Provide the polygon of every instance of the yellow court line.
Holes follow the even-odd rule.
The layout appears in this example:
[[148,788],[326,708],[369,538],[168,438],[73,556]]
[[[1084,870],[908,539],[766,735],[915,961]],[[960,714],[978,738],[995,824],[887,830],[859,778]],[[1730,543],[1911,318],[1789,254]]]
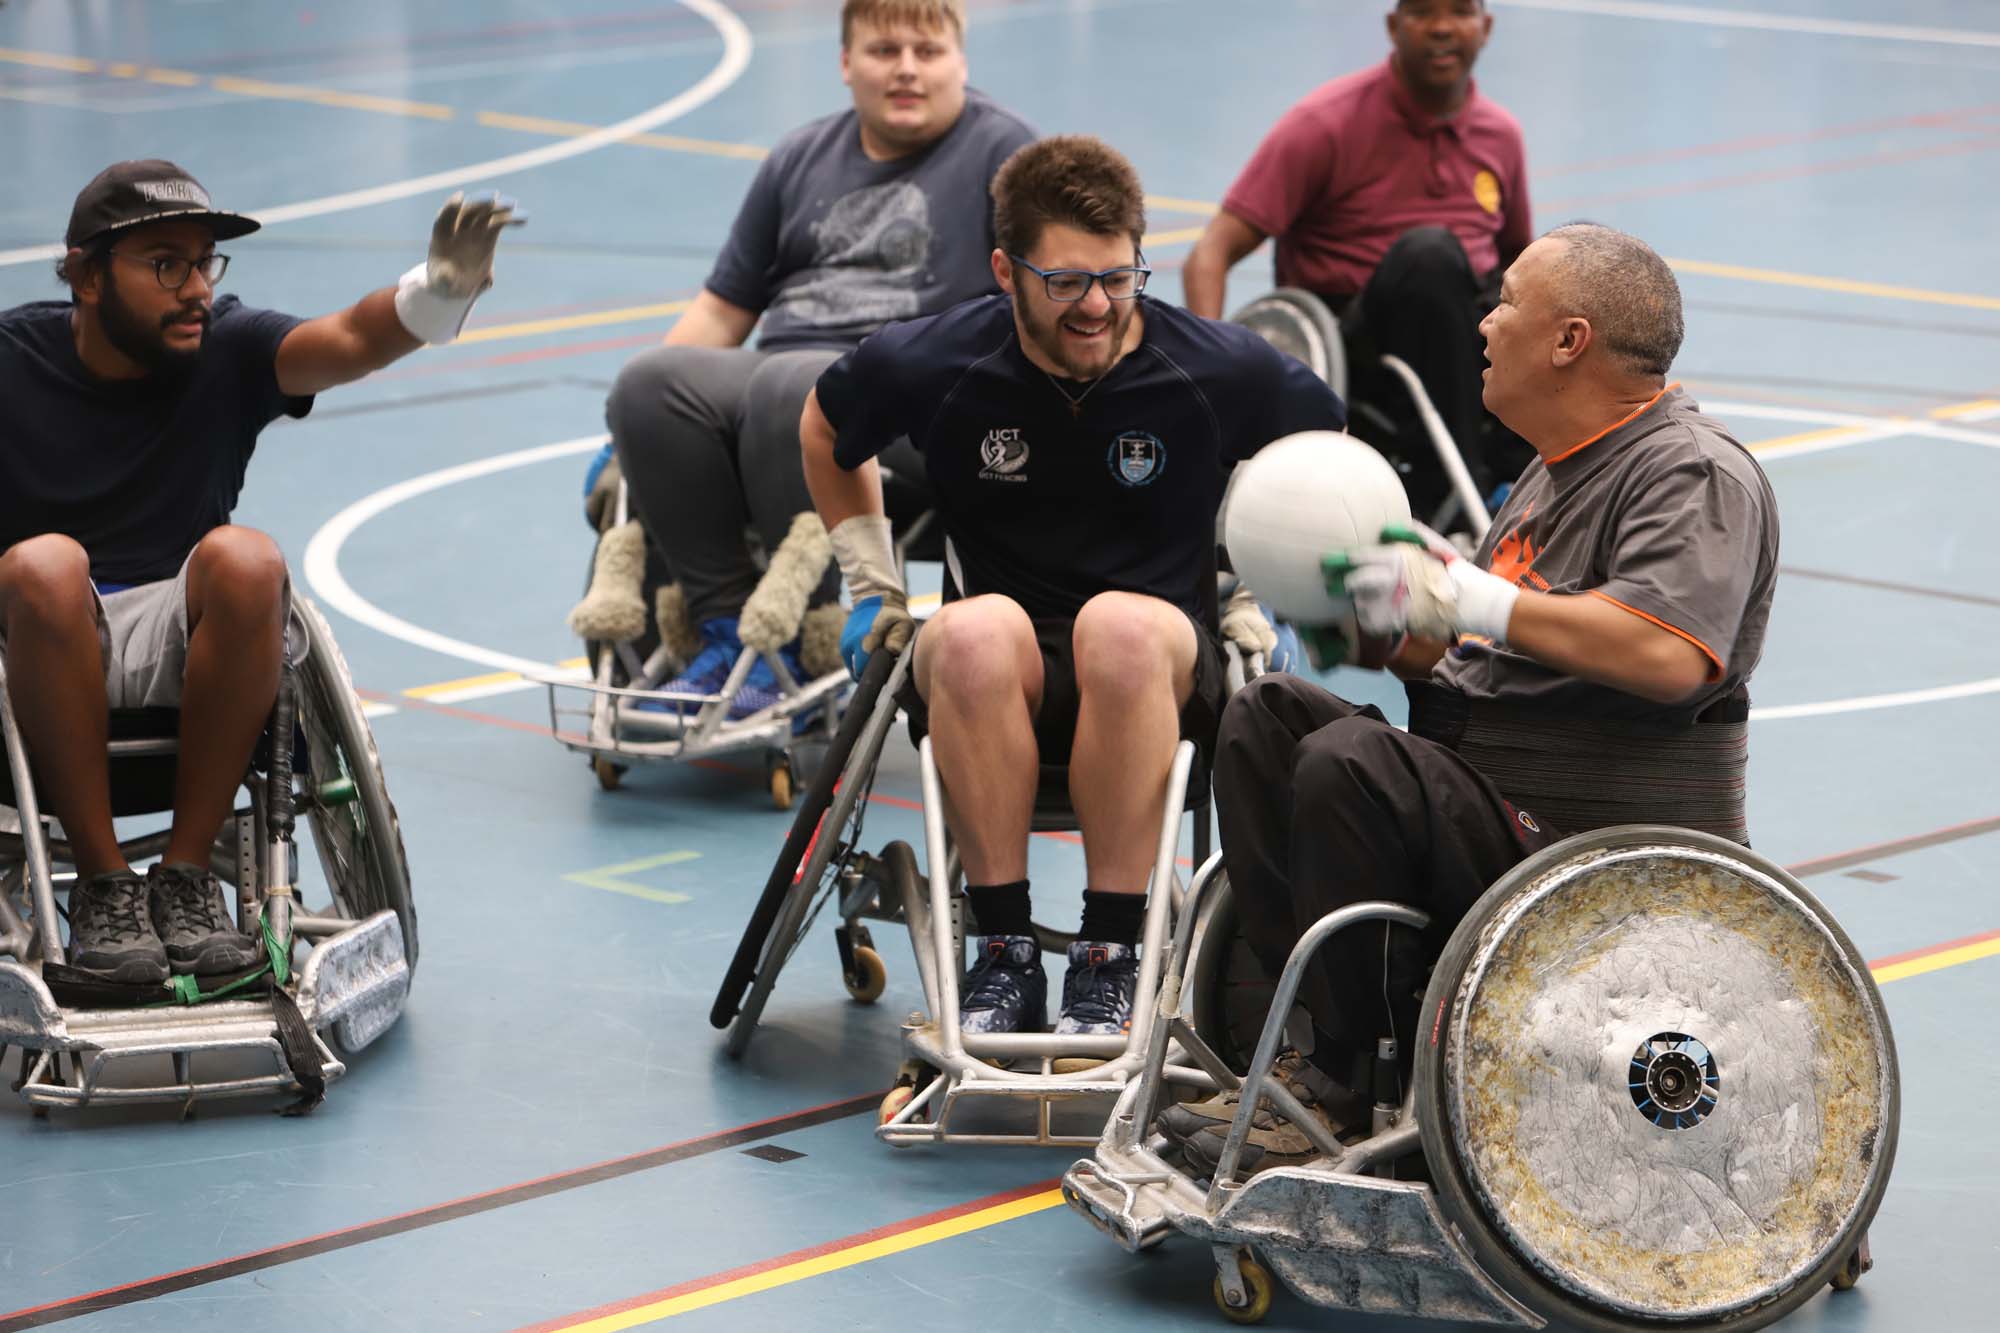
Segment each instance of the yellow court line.
[[1845,425],[1812,430],[1756,442],[1746,447],[1750,452],[1757,453],[1782,447],[1836,440],[1862,435],[1881,430],[1882,426]]
[[[622,138],[618,142],[670,151],[710,155],[747,160],[761,160],[768,156],[768,150],[757,145],[708,140],[672,135],[638,133]],[[476,114],[477,123],[485,126],[562,137],[578,137],[599,132],[602,126],[501,112],[481,111]]]
[[96,73],[99,69],[98,63],[93,60],[50,53],[28,51],[0,47],[0,62],[79,73]]
[[1204,201],[1154,195],[1147,195],[1144,199],[1145,206],[1166,211],[1191,213],[1206,216],[1214,216],[1221,211],[1217,204]]
[[685,312],[693,302],[683,300],[666,303],[601,311],[578,315],[479,328],[462,333],[455,341],[460,345],[652,319]]
[[453,108],[439,104],[422,103],[314,87],[219,75],[210,80],[210,86],[220,92],[257,98],[298,101],[342,108],[437,120],[450,120],[457,114]]
[[[525,681],[526,677],[517,672],[505,671],[408,688],[400,692],[407,697],[423,699],[467,689]],[[556,664],[564,669],[576,669],[588,665],[586,657],[575,657]]]
[[1669,265],[1682,272],[1754,282],[1967,308],[2000,311],[2000,297],[1948,292],[1686,259],[1667,258]]
[[565,1327],[562,1333],[611,1333],[780,1287],[1061,1206],[1063,1201],[1060,1189],[1052,1189],[889,1237],[792,1263],[714,1286]]
[[1142,247],[1161,247],[1196,241],[1206,229],[1202,227],[1193,227],[1146,234],[1142,239]]
[[1955,420],[1967,417],[1978,416],[2000,413],[2000,400],[1989,398],[1935,408],[1930,414],[1933,418],[1941,420]]
[[2000,937],[1877,968],[1873,974],[1878,985],[1980,960],[2000,954]]

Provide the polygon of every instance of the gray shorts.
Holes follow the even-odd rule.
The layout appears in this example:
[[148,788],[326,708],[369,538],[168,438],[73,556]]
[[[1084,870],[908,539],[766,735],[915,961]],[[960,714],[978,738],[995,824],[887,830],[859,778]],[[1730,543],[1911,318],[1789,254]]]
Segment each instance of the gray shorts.
[[187,567],[185,563],[173,578],[97,595],[99,640],[103,657],[108,705],[113,708],[176,707],[180,703],[189,639],[187,600]]

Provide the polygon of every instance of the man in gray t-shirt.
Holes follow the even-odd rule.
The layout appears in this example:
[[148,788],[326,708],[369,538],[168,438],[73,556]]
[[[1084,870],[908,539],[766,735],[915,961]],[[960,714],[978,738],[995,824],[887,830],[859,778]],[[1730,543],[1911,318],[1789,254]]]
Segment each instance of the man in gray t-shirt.
[[[1267,674],[1236,695],[1220,722],[1214,778],[1223,853],[1249,945],[1274,976],[1305,929],[1332,909],[1379,898],[1422,907],[1434,923],[1426,942],[1399,928],[1339,932],[1322,948],[1299,993],[1317,1031],[1310,1056],[1281,1065],[1328,1118],[1354,1126],[1368,1111],[1358,1074],[1378,1037],[1393,1034],[1408,1052],[1426,963],[1481,894],[1515,863],[1561,836],[1638,818],[1748,838],[1741,819],[1746,684],[1760,657],[1777,568],[1778,524],[1773,492],[1752,457],[1666,378],[1682,339],[1681,296],[1670,268],[1643,242],[1594,224],[1561,228],[1531,245],[1505,274],[1498,307],[1486,318],[1485,406],[1538,451],[1480,549],[1469,561],[1432,533],[1350,554],[1346,584],[1363,637],[1401,642],[1390,665],[1412,683],[1409,733],[1298,678]],[[1196,1159],[1214,1160],[1234,1107],[1221,1100],[1167,1111],[1161,1127]],[[1311,1145],[1295,1127],[1282,1123],[1251,1133],[1252,1169],[1305,1161]]]
[[[1036,137],[1025,123],[966,85],[962,0],[848,0],[843,8],[841,65],[854,105],[790,133],[761,165],[703,290],[660,347],[628,364],[610,395],[606,417],[637,514],[681,589],[704,647],[666,689],[705,695],[720,690],[740,649],[736,620],[760,576],[744,534],[754,527],[768,552],[776,552],[798,515],[813,512],[800,463],[798,422],[806,395],[827,365],[883,324],[936,312],[993,290],[990,180],[1007,156]],[[741,717],[776,700],[774,674],[760,663],[730,708]],[[830,564],[813,601],[834,601],[839,577]],[[916,460],[891,454],[889,464],[906,472]],[[786,650],[788,669],[804,680],[795,652]],[[762,318],[758,348],[742,346]]]

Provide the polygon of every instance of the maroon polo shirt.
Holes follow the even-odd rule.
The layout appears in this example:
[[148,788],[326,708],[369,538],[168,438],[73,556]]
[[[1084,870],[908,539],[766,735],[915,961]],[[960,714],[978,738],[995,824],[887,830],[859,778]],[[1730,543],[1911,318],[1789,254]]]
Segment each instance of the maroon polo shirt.
[[1415,226],[1448,226],[1465,248],[1475,274],[1483,276],[1532,240],[1524,145],[1519,125],[1509,113],[1471,88],[1462,109],[1449,118],[1432,118],[1415,105],[1389,62],[1324,84],[1293,106],[1264,140],[1223,201],[1224,208],[1277,240],[1277,281],[1337,298],[1357,294],[1398,236]]

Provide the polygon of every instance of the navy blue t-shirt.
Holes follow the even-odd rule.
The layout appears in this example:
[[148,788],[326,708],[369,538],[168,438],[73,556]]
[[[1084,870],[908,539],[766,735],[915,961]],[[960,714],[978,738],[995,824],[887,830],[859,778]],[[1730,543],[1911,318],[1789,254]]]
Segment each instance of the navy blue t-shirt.
[[59,532],[76,540],[90,555],[92,577],[101,584],[129,585],[172,578],[200,538],[230,519],[260,430],[279,416],[305,417],[314,399],[282,394],[274,371],[278,345],[300,320],[288,315],[245,307],[234,295],[216,299],[198,364],[185,381],[106,381],[92,375],[75,353],[68,302],[35,302],[0,313],[0,552],[29,537]]
[[1142,297],[1143,342],[1091,388],[1073,415],[1076,382],[1055,383],[1024,356],[1008,296],[971,300],[940,314],[887,327],[829,367],[817,384],[818,405],[837,432],[835,459],[850,471],[905,434],[922,454],[952,550],[952,582],[962,595],[1006,594],[1035,618],[1072,618],[1088,599],[1107,590],[1158,596],[1199,617],[1215,538],[1214,523],[1230,468],[1273,440],[1300,430],[1343,428],[1346,408],[1325,382],[1242,326],[1215,321]]

